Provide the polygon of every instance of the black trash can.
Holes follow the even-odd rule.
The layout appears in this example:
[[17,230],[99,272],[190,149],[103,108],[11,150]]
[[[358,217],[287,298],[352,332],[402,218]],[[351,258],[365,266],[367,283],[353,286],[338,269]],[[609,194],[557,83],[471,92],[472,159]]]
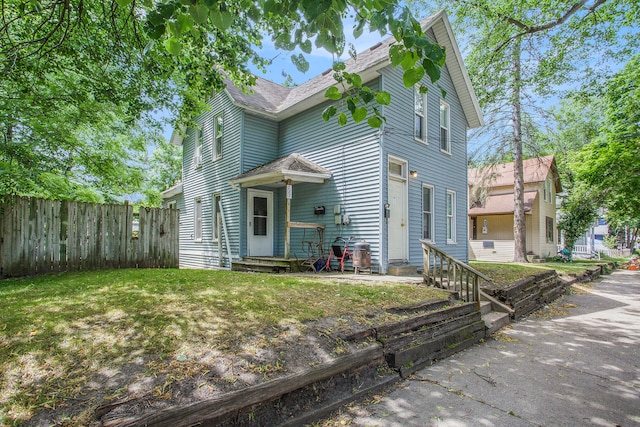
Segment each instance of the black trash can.
[[371,261],[370,244],[364,241],[355,243],[354,249],[352,253],[352,265],[353,265],[355,274],[358,274],[362,269],[371,271]]

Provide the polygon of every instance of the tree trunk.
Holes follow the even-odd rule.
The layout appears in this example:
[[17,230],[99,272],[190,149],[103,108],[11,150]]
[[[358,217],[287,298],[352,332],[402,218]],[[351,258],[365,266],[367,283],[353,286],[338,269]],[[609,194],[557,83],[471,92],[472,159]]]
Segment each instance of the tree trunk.
[[514,171],[514,262],[527,262],[526,253],[526,227],[524,205],[524,182],[523,159],[522,125],[521,110],[521,42],[518,37],[514,42],[512,56],[513,64],[513,73],[512,114],[513,138]]

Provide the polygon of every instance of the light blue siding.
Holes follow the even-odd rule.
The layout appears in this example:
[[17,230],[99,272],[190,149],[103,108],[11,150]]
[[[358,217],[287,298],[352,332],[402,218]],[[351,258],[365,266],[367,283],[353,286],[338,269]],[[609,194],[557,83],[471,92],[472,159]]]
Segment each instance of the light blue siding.
[[[459,99],[448,71],[445,67],[437,87],[424,80],[429,89],[426,106],[427,144],[417,142],[414,137],[414,90],[405,88],[402,82],[402,71],[389,66],[380,70],[380,77],[369,84],[373,89],[389,91],[392,98],[392,105],[382,108],[387,120],[383,130],[372,129],[365,123],[356,124],[351,121],[341,128],[334,119],[327,123],[322,120],[322,112],[330,103],[318,105],[279,122],[244,111],[233,104],[226,92],[211,98],[209,111],[197,119],[203,126],[203,164],[198,169],[192,163],[195,146],[195,132],[190,129],[184,141],[183,194],[175,198],[181,211],[180,264],[184,267],[218,267],[218,244],[212,240],[212,193],[221,192],[230,245],[235,259],[247,254],[247,188],[232,188],[228,181],[240,174],[278,158],[297,153],[331,172],[333,177],[324,184],[294,184],[291,205],[291,221],[325,224],[325,249],[338,236],[352,236],[370,243],[373,271],[386,272],[388,265],[388,227],[383,217],[383,205],[389,199],[387,163],[389,156],[405,160],[409,170],[418,171],[418,178],[407,178],[408,199],[408,263],[422,267],[422,251],[419,241],[422,231],[422,187],[427,184],[433,187],[434,243],[456,258],[467,261],[467,165],[466,142],[467,123]],[[278,187],[258,187],[274,193],[274,255],[283,256],[284,250],[285,189]],[[440,87],[448,93],[444,99],[450,106],[450,124],[451,154],[440,151]],[[456,243],[448,243],[446,239],[446,191],[456,192]],[[213,118],[223,111],[225,125],[222,159],[212,160]],[[291,257],[304,259],[307,255],[303,241],[312,239],[313,230],[291,229]],[[203,242],[194,242],[192,237],[194,224],[193,211],[195,197],[201,197],[203,202]],[[349,225],[334,225],[334,206],[339,206],[342,214],[350,217]],[[325,215],[314,215],[314,206],[325,206]]]
[[[181,211],[180,240],[180,266],[191,268],[210,268],[219,266],[218,242],[213,241],[213,193],[220,193],[228,236],[232,254],[238,256],[240,243],[240,192],[229,185],[229,181],[240,173],[240,147],[242,123],[242,110],[233,104],[227,94],[223,92],[211,98],[209,102],[209,110],[200,116],[196,121],[201,126],[203,135],[202,164],[198,168],[193,162],[195,147],[195,129],[188,129],[183,144],[183,192],[182,196],[184,207]],[[222,157],[213,160],[214,118],[223,113],[224,127]],[[194,202],[199,196],[202,201],[202,241],[198,242],[193,239],[194,229]],[[223,252],[226,257],[226,245],[223,240]],[[228,267],[228,259],[225,263]]]
[[[434,243],[451,255],[464,261],[468,260],[467,247],[467,165],[466,138],[467,124],[461,105],[446,67],[444,68],[438,85],[446,91],[445,101],[450,107],[451,155],[440,151],[440,101],[442,97],[440,89],[425,78],[423,82],[429,89],[427,96],[427,144],[416,141],[413,135],[414,123],[414,91],[403,86],[401,70],[388,67],[382,71],[384,90],[391,93],[392,104],[384,109],[386,120],[382,151],[383,160],[391,155],[408,161],[408,170],[418,171],[418,178],[408,178],[409,238],[409,262],[419,267],[422,265],[422,251],[419,241],[422,231],[422,188],[424,183],[434,187]],[[456,244],[446,244],[446,190],[456,191]],[[387,199],[388,183],[387,171],[385,167],[382,182],[383,201]],[[382,234],[387,238],[385,229]],[[382,258],[386,258],[385,250]]]
[[[380,217],[381,213],[380,196],[381,173],[380,168],[380,135],[378,130],[370,128],[366,123],[355,124],[351,120],[345,127],[340,127],[334,119],[327,123],[322,120],[322,111],[330,104],[326,103],[284,121],[280,125],[280,157],[296,152],[313,162],[331,171],[333,177],[324,184],[299,184],[294,186],[291,213],[292,221],[325,223],[325,247],[329,248],[329,244],[338,236],[346,237],[354,236],[359,240],[365,240],[371,245],[373,270],[378,270],[381,262],[380,253]],[[291,232],[291,252],[300,258],[305,256],[301,242],[310,232],[294,228]],[[350,221],[349,225],[335,225],[333,212],[336,205],[340,206],[342,213],[349,215]],[[326,214],[322,216],[315,216],[313,206],[325,206]],[[279,196],[280,205],[279,217],[284,218],[284,195],[282,191]],[[284,223],[279,223],[279,236],[284,234]],[[278,239],[278,251],[283,252],[282,239]],[[377,90],[377,80],[372,87]]]
[[242,172],[245,172],[275,159],[279,158],[278,147],[278,133],[279,127],[277,122],[266,118],[256,116],[245,112],[244,115],[243,134],[242,149]]

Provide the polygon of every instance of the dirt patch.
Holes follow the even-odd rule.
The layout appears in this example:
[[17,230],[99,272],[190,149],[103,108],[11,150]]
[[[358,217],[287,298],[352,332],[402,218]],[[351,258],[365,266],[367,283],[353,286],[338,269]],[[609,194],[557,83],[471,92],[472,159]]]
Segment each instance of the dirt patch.
[[[159,357],[141,356],[124,365],[105,370],[91,377],[83,393],[65,400],[64,404],[41,411],[24,424],[30,426],[60,425],[69,426],[100,426],[99,418],[108,413],[133,415],[206,400],[287,375],[303,372],[355,350],[367,342],[350,343],[339,338],[371,327],[371,322],[400,317],[386,312],[379,312],[362,319],[345,316],[338,318],[327,318],[305,323],[284,323],[280,327],[265,329],[260,335],[244,337],[233,343],[202,345],[210,350],[197,352],[193,349],[187,349],[170,361]],[[253,417],[258,414],[246,414]]]

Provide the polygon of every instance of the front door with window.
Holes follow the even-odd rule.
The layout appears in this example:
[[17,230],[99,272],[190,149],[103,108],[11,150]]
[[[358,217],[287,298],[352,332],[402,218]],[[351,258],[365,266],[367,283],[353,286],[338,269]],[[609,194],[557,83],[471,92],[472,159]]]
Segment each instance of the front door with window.
[[408,226],[407,203],[406,172],[406,162],[389,159],[388,201],[390,206],[390,214],[388,220],[388,254],[389,262],[402,262],[407,261],[407,238]]
[[248,256],[273,256],[273,193],[266,191],[250,189],[247,191],[248,203],[247,220],[248,230],[247,234]]

